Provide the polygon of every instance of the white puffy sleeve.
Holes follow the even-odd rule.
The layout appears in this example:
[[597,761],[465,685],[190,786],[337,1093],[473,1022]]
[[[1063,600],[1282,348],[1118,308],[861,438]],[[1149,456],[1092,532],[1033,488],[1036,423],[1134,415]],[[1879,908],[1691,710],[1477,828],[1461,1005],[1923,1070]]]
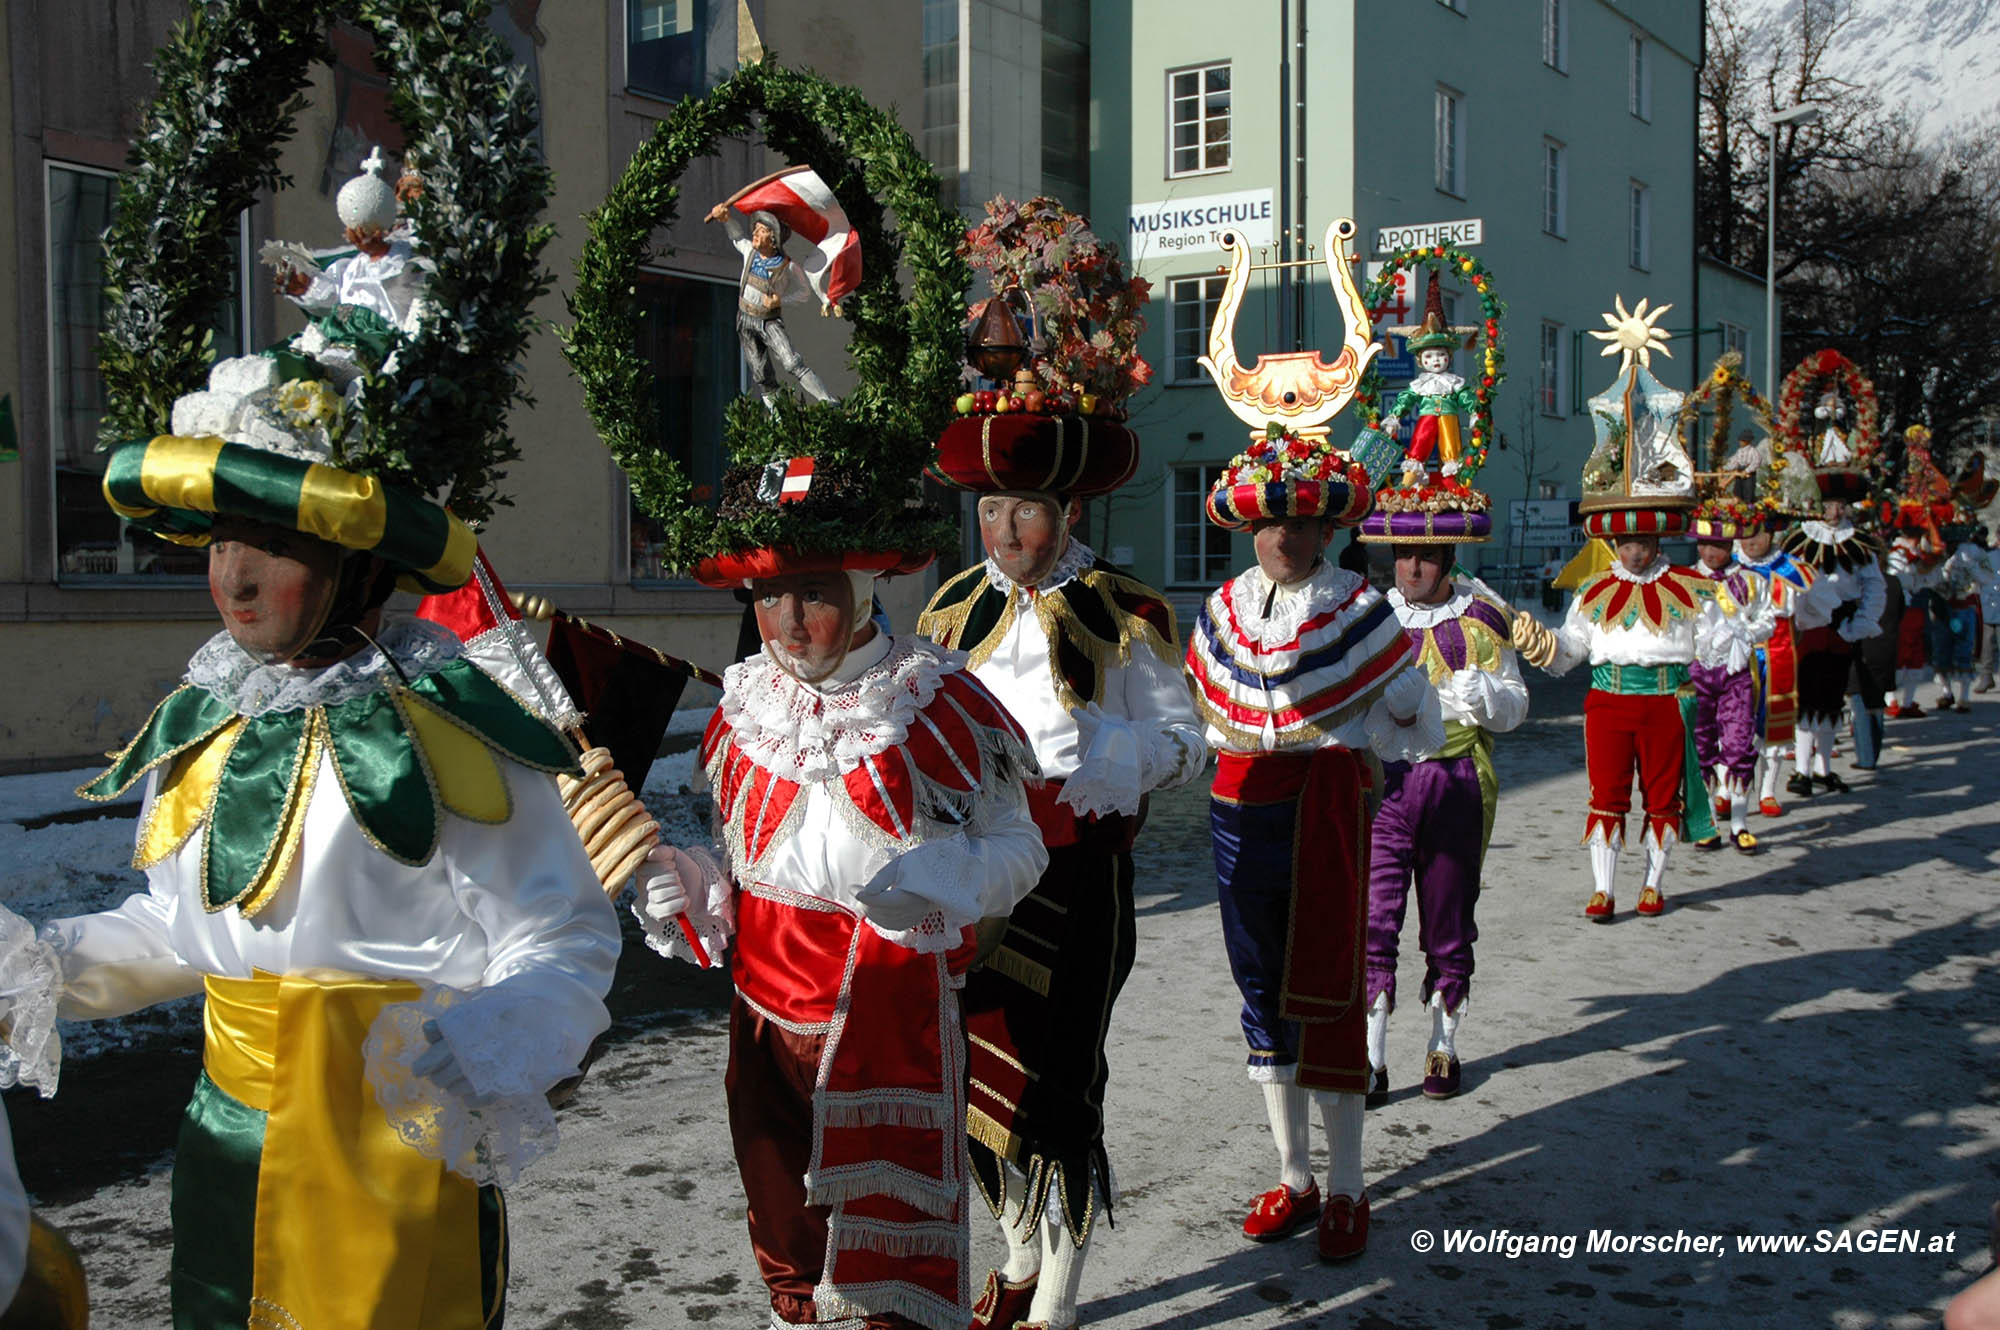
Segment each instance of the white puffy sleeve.
[[1040,830],[1033,821],[1018,779],[984,792],[972,820],[956,832],[928,840],[900,854],[890,865],[893,886],[925,899],[935,907],[922,921],[910,928],[888,928],[869,916],[867,903],[858,905],[864,918],[885,939],[922,952],[946,951],[959,943],[961,931],[985,918],[1004,917],[1037,885],[1049,861]]
[[1839,629],[1840,636],[1850,643],[1876,636],[1881,632],[1880,620],[1886,606],[1886,585],[1880,568],[1872,562],[1863,564],[1854,575],[1858,588],[1858,605],[1856,611]]
[[[564,810],[551,777],[505,762],[515,802],[512,818],[499,828],[449,818],[438,852],[461,912],[484,932],[487,958],[481,987],[468,991],[432,987],[421,1000],[384,1008],[366,1042],[368,1074],[381,1104],[405,1141],[475,1181],[504,1185],[555,1143],[555,1122],[544,1095],[553,1085],[576,1073],[594,1038],[610,1025],[603,999],[609,989],[621,941],[616,918]],[[410,1069],[432,1044],[431,1027],[448,1047],[472,1092],[462,1099]]]

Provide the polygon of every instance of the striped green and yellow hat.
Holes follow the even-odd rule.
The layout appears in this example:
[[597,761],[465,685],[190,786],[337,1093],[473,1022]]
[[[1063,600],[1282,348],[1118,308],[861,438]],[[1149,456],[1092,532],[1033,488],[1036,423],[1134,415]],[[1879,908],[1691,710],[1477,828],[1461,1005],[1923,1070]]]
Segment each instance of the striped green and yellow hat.
[[477,547],[476,536],[465,524],[438,505],[408,491],[387,486],[378,478],[213,437],[160,436],[119,446],[110,454],[103,487],[107,502],[123,518],[167,540],[194,547],[207,546],[214,517],[224,514],[290,528],[351,550],[375,554],[401,570],[404,589],[432,593],[454,590],[470,578]]

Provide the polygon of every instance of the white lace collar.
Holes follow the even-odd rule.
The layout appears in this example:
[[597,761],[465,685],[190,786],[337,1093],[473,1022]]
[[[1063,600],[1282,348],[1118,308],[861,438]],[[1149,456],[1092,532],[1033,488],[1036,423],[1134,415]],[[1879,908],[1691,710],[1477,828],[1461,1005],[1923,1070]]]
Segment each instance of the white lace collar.
[[1465,381],[1462,377],[1448,371],[1435,371],[1418,374],[1409,384],[1410,390],[1419,395],[1444,395],[1454,392],[1463,387]]
[[1736,549],[1733,556],[1736,562],[1753,569],[1762,570],[1767,569],[1779,563],[1784,557],[1784,552],[1775,542],[1762,558],[1753,558],[1745,554],[1739,545]]
[[264,664],[238,646],[226,631],[218,633],[194,653],[185,672],[185,682],[207,691],[245,717],[333,705],[381,690],[402,680],[383,653],[393,657],[403,676],[413,679],[431,674],[463,654],[463,645],[451,631],[427,620],[400,616],[387,620],[377,638],[381,650],[368,647],[332,665],[318,669]]
[[[1231,582],[1230,598],[1237,627],[1246,639],[1268,649],[1293,641],[1308,618],[1338,608],[1352,597],[1359,576],[1324,560],[1312,574],[1297,583],[1276,586],[1276,596],[1271,595],[1274,584],[1255,563]],[[1270,601],[1269,613],[1264,612],[1267,597]]]
[[1434,604],[1417,605],[1409,603],[1399,590],[1392,587],[1386,593],[1402,627],[1417,630],[1432,628],[1462,616],[1475,598],[1475,591],[1465,584],[1455,582],[1453,594],[1444,601]]
[[1802,523],[1802,530],[1807,538],[1817,543],[1829,545],[1837,545],[1851,539],[1856,533],[1851,521],[1844,519],[1837,525],[1832,525],[1820,520],[1810,520]]
[[761,654],[731,666],[725,672],[721,713],[740,751],[758,765],[786,779],[803,784],[822,781],[851,770],[864,759],[903,743],[911,721],[935,696],[941,676],[964,658],[917,637],[887,637],[881,656],[845,682],[824,687],[799,682]]
[[[1096,558],[1095,552],[1081,541],[1070,537],[1051,571],[1032,588],[1039,594],[1053,590],[1091,566]],[[989,556],[985,564],[987,580],[990,584],[1011,596],[1017,586]]]
[[1650,584],[1665,574],[1671,565],[1664,554],[1657,555],[1654,561],[1642,572],[1634,573],[1627,571],[1615,555],[1608,569],[1612,575],[1622,581],[1640,585]]

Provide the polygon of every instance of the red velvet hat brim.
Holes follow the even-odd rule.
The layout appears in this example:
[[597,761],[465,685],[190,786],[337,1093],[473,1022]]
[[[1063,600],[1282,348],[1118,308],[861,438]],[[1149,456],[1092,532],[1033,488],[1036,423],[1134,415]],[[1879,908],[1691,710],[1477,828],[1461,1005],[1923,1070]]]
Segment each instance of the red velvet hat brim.
[[810,572],[831,571],[869,572],[879,577],[891,577],[923,570],[935,559],[933,552],[865,551],[802,553],[786,547],[767,547],[712,556],[701,561],[692,571],[693,579],[710,587],[735,588],[752,581]]
[[1130,479],[1138,464],[1138,439],[1131,430],[1113,421],[1071,415],[1055,416],[1027,413],[957,417],[938,439],[933,473],[946,484],[979,492],[1015,491],[1089,497],[1113,491]]

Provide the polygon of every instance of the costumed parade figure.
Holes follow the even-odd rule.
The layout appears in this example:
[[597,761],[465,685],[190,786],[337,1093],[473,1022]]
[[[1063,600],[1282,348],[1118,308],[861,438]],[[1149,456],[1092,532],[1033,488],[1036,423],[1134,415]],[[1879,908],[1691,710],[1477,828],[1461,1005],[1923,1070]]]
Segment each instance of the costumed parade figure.
[[1781,817],[1784,808],[1776,796],[1787,765],[1795,733],[1797,709],[1797,651],[1793,624],[1800,600],[1816,595],[1817,573],[1797,562],[1777,544],[1776,535],[1789,521],[1818,513],[1818,490],[1805,455],[1774,450],[1771,459],[1758,470],[1755,481],[1757,522],[1739,534],[1735,546],[1736,564],[1763,577],[1774,618],[1770,635],[1754,652],[1756,691],[1755,727],[1758,741],[1754,784],[1758,794],[1758,811],[1765,817]]
[[1461,1071],[1456,1042],[1474,970],[1475,909],[1499,791],[1492,757],[1493,735],[1514,730],[1526,717],[1529,699],[1512,643],[1509,608],[1488,586],[1455,568],[1458,545],[1484,543],[1491,535],[1490,498],[1472,486],[1487,451],[1482,437],[1450,473],[1429,475],[1414,456],[1406,462],[1402,482],[1380,490],[1361,529],[1361,540],[1392,547],[1396,584],[1386,595],[1441,703],[1445,742],[1437,752],[1414,761],[1384,753],[1384,791],[1372,824],[1367,953],[1369,1107],[1387,1102],[1390,1084],[1386,1055],[1387,1025],[1395,1002],[1398,944],[1411,887],[1415,889],[1426,969],[1421,999],[1432,1020],[1421,1089],[1429,1098],[1450,1098],[1460,1089]]
[[[1878,767],[1886,733],[1885,706],[1895,692],[1897,637],[1886,631],[1861,641],[1851,654],[1846,693],[1854,743],[1853,766],[1858,770],[1873,770]],[[1879,563],[1883,572],[1884,606],[1882,624],[1898,623],[1904,611],[1902,584],[1889,571],[1886,551]],[[1857,520],[1872,524],[1874,514],[1864,505],[1856,510]]]
[[1398,395],[1380,427],[1391,435],[1397,432],[1403,419],[1414,410],[1416,418],[1406,455],[1415,463],[1428,463],[1435,449],[1444,475],[1456,474],[1462,464],[1463,454],[1459,415],[1477,410],[1476,395],[1462,377],[1450,371],[1453,354],[1461,347],[1460,335],[1445,322],[1438,272],[1434,268],[1428,277],[1424,319],[1407,340],[1407,350],[1415,356],[1419,373]]
[[[1731,843],[1740,853],[1755,853],[1758,841],[1747,829],[1747,814],[1758,751],[1756,651],[1767,644],[1777,624],[1769,577],[1734,562],[1734,541],[1756,529],[1761,517],[1732,494],[1704,499],[1690,523],[1698,556],[1695,571],[1719,584],[1719,593],[1704,604],[1696,635],[1696,654],[1689,672],[1695,695],[1695,753],[1701,774],[1710,787],[1715,817],[1729,821]],[[1714,848],[1721,843],[1719,834],[1695,842],[1698,848]]]
[[1008,272],[987,257],[1026,226],[1068,235],[1073,251],[1097,249],[1106,301],[1130,303],[1108,331],[1126,351],[1090,376],[1086,336],[1061,317],[1044,323],[1045,352],[1030,365],[1021,364],[1021,337],[991,338],[1001,301],[987,301],[972,352],[976,369],[1004,385],[1018,364],[1042,381],[1081,385],[1080,396],[1010,394],[1003,413],[993,392],[960,397],[961,415],[939,437],[932,473],[977,495],[977,520],[987,559],[942,585],[919,620],[919,632],[967,656],[970,669],[1024,726],[1048,784],[1030,795],[1050,866],[966,985],[972,1087],[968,1128],[974,1175],[1004,1230],[1009,1254],[977,1303],[974,1325],[1064,1328],[1076,1324],[1076,1301],[1088,1251],[1114,1198],[1104,1141],[1105,1047],[1113,1006],[1133,964],[1136,943],[1131,850],[1151,790],[1183,786],[1199,774],[1207,756],[1179,668],[1175,621],[1163,597],[1105,562],[1071,533],[1083,498],[1109,493],[1131,476],[1138,462],[1138,438],[1122,424],[1115,404],[1144,378],[1135,350],[1137,311],[1113,249],[1090,234],[1081,218],[1039,198],[1019,207],[997,200],[973,243],[974,262],[995,268],[995,286],[1023,284],[1063,302],[1075,292],[1078,272]]
[[[1804,522],[1788,536],[1786,548],[1796,561],[1813,569],[1825,590],[1800,602],[1793,616],[1799,650],[1799,716],[1794,749],[1794,772],[1786,788],[1800,797],[1811,797],[1819,789],[1843,793],[1848,787],[1829,765],[1836,723],[1842,713],[1853,645],[1877,634],[1885,602],[1880,542],[1857,531],[1847,512],[1847,504],[1867,499],[1870,467],[1876,453],[1874,390],[1846,358],[1830,350],[1812,354],[1789,375],[1782,393],[1780,429],[1810,460],[1822,501],[1820,517]],[[1822,395],[1815,416],[1828,424],[1816,441],[1804,436],[1798,406],[1808,382],[1827,375],[1838,379],[1855,403],[1856,420],[1852,432],[1843,434],[1837,424],[1846,409],[1831,391]]]
[[1888,718],[1920,718],[1925,714],[1918,701],[1917,690],[1931,673],[1932,621],[1946,619],[1939,590],[1942,565],[1948,552],[1939,525],[1953,520],[1950,487],[1931,456],[1929,429],[1914,424],[1905,431],[1905,463],[1901,490],[1890,516],[1896,531],[1888,550],[1887,571],[1900,585],[1903,603],[1900,612],[1882,621],[1885,631],[1893,628],[1895,636],[1895,701],[1886,709]]
[[[1329,275],[1349,333],[1340,357],[1329,367],[1313,352],[1263,357],[1253,367],[1215,376],[1233,413],[1253,427],[1252,445],[1223,471],[1205,502],[1210,522],[1250,533],[1258,562],[1208,596],[1188,646],[1187,669],[1210,743],[1219,753],[1210,811],[1225,948],[1240,992],[1248,1076],[1261,1087],[1278,1154],[1278,1185],[1255,1198],[1242,1230],[1252,1241],[1278,1240],[1315,1221],[1321,1259],[1350,1260],[1366,1250],[1370,1222],[1361,1151],[1365,1100],[1370,1084],[1363,975],[1368,962],[1369,795],[1378,788],[1378,757],[1405,764],[1439,751],[1446,741],[1439,704],[1390,605],[1362,576],[1330,563],[1323,554],[1337,528],[1354,526],[1370,510],[1372,474],[1386,475],[1401,453],[1386,435],[1366,430],[1357,457],[1336,451],[1326,439],[1328,422],[1349,402],[1370,353],[1367,316],[1345,258],[1353,224],[1342,220],[1327,230]],[[1232,235],[1229,285],[1210,331],[1207,364],[1233,364],[1234,321],[1248,273],[1245,246]],[[1278,398],[1267,384],[1290,371],[1307,386],[1290,418],[1263,424],[1261,407]],[[1311,1108],[1316,1099],[1329,1144],[1328,1186],[1324,1197],[1312,1177],[1309,1147]]]
[[[779,371],[791,377],[810,399],[831,401],[825,386],[794,347],[784,321],[784,303],[811,301],[825,314],[840,316],[842,299],[859,284],[860,270],[859,244],[836,198],[811,167],[792,167],[759,181],[709,210],[706,222],[722,221],[734,247],[743,257],[735,325],[741,348],[762,401],[769,408],[780,388]],[[784,247],[796,231],[811,239],[815,246],[808,260],[795,259]]]
[[1945,529],[1944,536],[1956,543],[1952,553],[1939,570],[1938,594],[1942,612],[1931,622],[1932,658],[1939,680],[1938,708],[1969,713],[1978,641],[1982,631],[1982,589],[1990,575],[1983,550],[1972,539],[1977,528],[1971,521],[1956,515],[1952,524]]
[[[956,541],[956,525],[920,499],[919,478],[955,383],[966,267],[954,250],[963,225],[939,203],[937,178],[892,117],[833,84],[769,61],[744,67],[693,107],[713,137],[689,146],[666,121],[612,190],[579,261],[578,321],[565,338],[600,432],[664,534],[662,559],[707,584],[750,590],[762,649],[724,671],[722,700],[699,754],[713,792],[718,845],[653,851],[635,907],[656,950],[690,959],[734,948],[727,1108],[753,1253],[768,1290],[773,1324],[963,1329],[971,1316],[963,985],[979,921],[1007,914],[1048,862],[1022,784],[1037,775],[1028,735],[951,652],[881,631],[870,619],[875,578],[918,571]],[[648,233],[672,220],[673,182],[695,154],[761,123],[773,139],[811,136],[829,158],[813,162],[814,179],[851,179],[882,197],[862,215],[887,253],[902,245],[913,280],[905,296],[893,271],[847,270],[856,317],[849,351],[861,382],[844,403],[737,399],[724,417],[730,457],[717,508],[699,504],[646,398],[619,395],[646,378],[631,333],[630,273]],[[684,915],[702,946],[669,930]],[[881,233],[883,212],[894,212],[901,235]]]
[[1593,674],[1585,705],[1585,742],[1590,801],[1583,840],[1590,850],[1594,887],[1585,916],[1604,923],[1615,911],[1615,880],[1635,775],[1643,795],[1645,873],[1636,908],[1641,917],[1662,914],[1664,870],[1685,816],[1697,841],[1707,834],[1707,802],[1692,749],[1693,694],[1688,685],[1703,602],[1717,595],[1717,583],[1691,570],[1672,566],[1660,551],[1660,537],[1682,531],[1695,500],[1691,462],[1673,427],[1684,395],[1659,383],[1649,370],[1651,352],[1665,350],[1666,336],[1653,326],[1670,305],[1648,310],[1644,300],[1629,314],[1620,299],[1605,320],[1611,331],[1591,334],[1609,343],[1604,354],[1622,353],[1618,377],[1589,403],[1598,443],[1584,466],[1582,507],[1586,533],[1613,543],[1615,563],[1579,589],[1561,626],[1552,632],[1525,613],[1515,619],[1515,641],[1525,660],[1558,675],[1588,659]]
[[[619,946],[618,926],[549,774],[578,770],[570,742],[463,656],[449,631],[382,612],[391,589],[451,590],[473,573],[472,532],[369,441],[386,424],[315,378],[274,375],[341,371],[293,355],[224,361],[171,411],[176,423],[193,410],[222,428],[200,437],[165,432],[111,450],[103,492],[121,518],[167,539],[208,549],[210,588],[226,628],[194,653],[181,684],[82,796],[108,802],[144,782],[134,865],[147,871],[148,890],[103,913],[51,921],[31,940],[0,910],[0,929],[47,979],[39,995],[16,994],[9,1013],[13,1051],[51,1088],[57,1051],[48,1020],[110,1017],[205,992],[203,1069],[179,1136],[173,1179],[172,1321],[181,1330],[303,1325],[319,1330],[478,1330],[502,1319],[508,1240],[500,1187],[556,1141],[547,1091],[575,1073],[608,1017],[604,1004]],[[505,398],[462,413],[463,431],[430,440],[456,476],[453,503],[482,517],[491,501],[489,434],[504,420]],[[122,258],[110,273],[115,306],[156,295]],[[487,162],[516,162],[518,187],[540,199],[547,175],[502,151]],[[492,353],[478,329],[452,329],[469,357]],[[527,315],[523,298],[485,309],[494,325]],[[146,419],[114,392],[111,420]],[[423,397],[391,384],[401,412]],[[481,70],[505,63],[478,49]],[[447,356],[433,368],[472,372]]]
[[[1694,750],[1700,775],[1709,788],[1714,818],[1729,822],[1731,844],[1741,853],[1756,853],[1756,839],[1747,829],[1748,804],[1761,744],[1760,705],[1761,682],[1760,657],[1780,620],[1770,574],[1749,569],[1734,560],[1734,541],[1757,533],[1765,521],[1765,508],[1756,500],[1760,473],[1773,467],[1770,449],[1747,430],[1720,470],[1696,474],[1699,502],[1689,521],[1697,552],[1695,571],[1718,583],[1718,594],[1704,604],[1696,636],[1696,657],[1689,671],[1694,694]],[[1684,446],[1690,458],[1720,456],[1737,406],[1747,407],[1767,433],[1772,427],[1768,406],[1743,376],[1741,352],[1727,352],[1680,405],[1679,420]],[[1696,433],[1704,410],[1714,414],[1705,450]],[[1714,830],[1694,841],[1698,849],[1718,849],[1722,835]]]

